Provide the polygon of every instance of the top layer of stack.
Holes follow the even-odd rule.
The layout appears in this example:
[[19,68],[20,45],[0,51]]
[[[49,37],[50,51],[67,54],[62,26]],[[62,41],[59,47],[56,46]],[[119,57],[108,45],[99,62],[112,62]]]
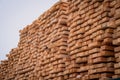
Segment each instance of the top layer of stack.
[[[20,41],[17,48],[11,50],[10,54],[6,55],[8,56],[8,60],[2,61],[0,65],[0,80],[100,80],[106,80],[106,78],[116,77],[120,77],[119,66],[119,44],[118,46],[120,39],[119,41],[120,35],[119,37],[120,19],[119,21],[120,15],[119,16],[120,10],[120,0],[61,0],[61,1],[57,3],[51,8],[42,15],[30,25],[29,25],[22,30],[20,32]],[[114,56],[115,53],[115,58]],[[114,74],[115,71],[115,76]]]

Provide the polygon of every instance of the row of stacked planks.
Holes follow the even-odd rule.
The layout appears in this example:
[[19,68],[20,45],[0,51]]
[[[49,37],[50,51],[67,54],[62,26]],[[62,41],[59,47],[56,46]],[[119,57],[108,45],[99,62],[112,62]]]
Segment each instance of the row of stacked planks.
[[6,60],[1,61],[0,66],[0,80],[108,80],[111,78],[119,78],[120,76],[120,0],[60,0],[47,11],[43,14],[30,25],[28,25],[22,30],[20,30],[20,40],[18,44],[17,48],[12,49],[9,54],[7,54],[8,59]]

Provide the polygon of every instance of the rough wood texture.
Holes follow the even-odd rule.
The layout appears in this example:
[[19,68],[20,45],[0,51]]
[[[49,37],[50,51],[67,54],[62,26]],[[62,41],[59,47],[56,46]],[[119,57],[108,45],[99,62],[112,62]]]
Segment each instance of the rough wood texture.
[[17,48],[11,50],[10,54],[7,55],[8,59],[3,61],[1,61],[0,68],[0,80],[109,80],[107,79],[114,77],[112,78],[120,77],[120,13],[120,0],[61,0],[43,14],[36,20],[30,25],[26,26],[23,30],[20,30],[20,40]]

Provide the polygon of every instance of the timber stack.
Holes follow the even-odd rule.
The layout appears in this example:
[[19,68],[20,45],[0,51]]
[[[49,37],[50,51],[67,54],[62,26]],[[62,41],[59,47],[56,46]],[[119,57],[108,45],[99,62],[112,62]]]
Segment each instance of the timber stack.
[[37,19],[31,24],[26,26],[23,30],[20,30],[20,40],[18,44],[17,48],[12,49],[9,54],[7,54],[8,59],[6,60],[1,61],[0,68],[0,80],[108,80],[111,78],[120,78],[120,0],[61,0],[58,2],[45,12]]

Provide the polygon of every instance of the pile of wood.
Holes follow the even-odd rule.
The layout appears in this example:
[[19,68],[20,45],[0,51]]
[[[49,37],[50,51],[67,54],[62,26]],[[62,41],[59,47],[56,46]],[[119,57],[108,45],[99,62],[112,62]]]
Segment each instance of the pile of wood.
[[[66,12],[67,8],[67,4],[65,3],[60,3],[56,5],[52,8],[46,13],[44,14],[46,15],[42,15],[43,17],[40,22],[40,26],[38,32],[38,40],[39,38],[38,45],[38,51],[37,55],[40,55],[35,58],[38,58],[36,62],[35,72],[37,72],[36,74],[36,78],[42,80],[64,80],[63,75],[64,75],[63,72],[65,69],[65,58],[67,58],[67,52],[66,54],[67,44],[68,36],[67,21],[66,21],[67,19],[66,14],[67,14]],[[44,27],[41,27],[42,26]]]
[[[111,17],[113,17],[112,12],[111,10],[113,1],[111,0],[86,0],[82,1],[78,0],[79,1],[73,0],[72,0],[70,4],[69,11],[70,15],[69,13],[68,23],[69,29],[70,30],[68,44],[68,48],[71,59],[71,63],[68,67],[68,69],[72,71],[71,73],[69,70],[69,76],[70,80],[74,80],[76,78],[81,79],[79,80],[95,79],[97,80],[101,78],[112,77],[112,76],[114,73],[114,52],[114,48],[112,44],[112,37],[113,31],[115,27],[111,25],[110,19],[111,20],[112,20]],[[71,75],[75,75],[71,77],[70,77]]]
[[120,0],[118,0],[116,6],[115,4],[114,11],[115,13],[114,18],[115,20],[114,21],[116,28],[114,30],[113,39],[114,51],[115,53],[114,52],[115,56],[115,61],[116,61],[114,65],[115,71],[114,70],[115,74],[113,77],[114,78],[119,78],[120,76]]
[[1,60],[0,69],[0,80],[4,80],[6,75],[8,71],[7,69],[8,67],[8,61],[6,60],[2,61]]
[[120,77],[120,62],[119,58],[120,54],[120,0],[61,0],[52,7],[31,24],[32,25],[28,25],[22,30],[20,30],[20,40],[18,44],[18,47],[11,50],[11,52],[7,55],[8,59],[3,61],[1,61],[0,68],[0,80],[106,80],[110,78],[116,78]]
[[68,3],[59,1],[61,2],[56,3],[52,8],[51,8],[42,15],[30,25],[26,26],[23,30],[20,30],[20,41],[18,44],[18,48],[12,50],[7,56],[8,57],[7,64],[4,60],[1,64],[0,68],[1,72],[0,71],[0,76],[4,76],[0,78],[2,79],[0,80],[35,80],[63,80],[64,78],[63,73],[65,70],[65,62],[68,57],[66,49],[67,49],[68,32],[67,21],[67,10]]

